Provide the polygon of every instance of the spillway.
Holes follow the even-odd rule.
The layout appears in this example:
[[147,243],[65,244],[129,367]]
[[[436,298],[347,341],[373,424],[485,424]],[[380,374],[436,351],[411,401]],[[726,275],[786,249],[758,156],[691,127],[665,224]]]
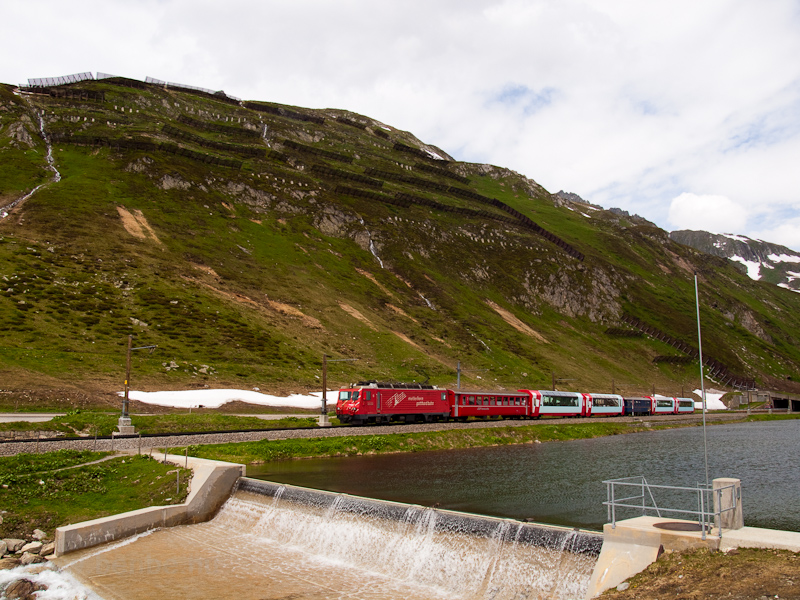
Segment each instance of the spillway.
[[426,599],[435,598],[486,599],[583,598],[602,543],[599,534],[362,498],[243,478],[212,522],[161,530],[131,542],[63,556],[66,569],[106,598],[134,599],[158,597],[264,599],[346,598],[371,599]]

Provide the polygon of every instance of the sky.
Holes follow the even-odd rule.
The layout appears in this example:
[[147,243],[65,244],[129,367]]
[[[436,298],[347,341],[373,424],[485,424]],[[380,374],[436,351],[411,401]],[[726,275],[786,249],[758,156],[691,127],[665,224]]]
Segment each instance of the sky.
[[98,71],[142,80],[146,77],[223,91],[237,97],[306,107],[347,109],[409,132],[460,160],[509,167],[553,191],[565,190],[606,208],[617,207],[647,218],[666,230],[693,229],[739,234],[800,249],[800,0],[676,0],[656,2],[645,0],[225,0],[0,0],[0,82],[18,84],[37,78]]

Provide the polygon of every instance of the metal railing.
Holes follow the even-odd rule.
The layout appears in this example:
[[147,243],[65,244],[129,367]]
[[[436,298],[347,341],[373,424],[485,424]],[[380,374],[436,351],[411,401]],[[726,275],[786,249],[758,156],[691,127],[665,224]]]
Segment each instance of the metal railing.
[[[722,494],[737,486],[731,485],[713,489],[708,485],[699,483],[694,487],[650,485],[642,475],[602,481],[607,485],[607,501],[603,503],[608,508],[608,518],[614,529],[616,527],[617,509],[626,508],[641,510],[643,516],[650,511],[660,518],[665,513],[684,516],[691,515],[697,522],[702,532],[702,539],[706,540],[706,534],[711,531],[716,521],[718,528],[718,537],[722,537],[722,514],[736,509],[739,500],[736,493],[732,493],[732,506],[723,509]],[[680,502],[685,506],[694,498],[696,509],[666,508],[657,504],[655,495],[666,490],[673,496],[688,495],[690,500]],[[624,495],[632,492],[636,495]],[[618,497],[619,493],[624,497]]]

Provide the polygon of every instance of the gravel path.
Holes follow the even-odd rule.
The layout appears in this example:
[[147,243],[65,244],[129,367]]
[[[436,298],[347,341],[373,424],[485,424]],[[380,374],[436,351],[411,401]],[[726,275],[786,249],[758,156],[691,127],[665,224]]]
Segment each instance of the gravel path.
[[[10,456],[22,453],[38,453],[66,449],[107,451],[114,450],[160,450],[196,444],[212,444],[279,439],[377,435],[391,433],[411,433],[468,428],[486,428],[527,426],[535,424],[549,424],[551,420],[493,420],[466,423],[448,422],[440,423],[354,427],[334,427],[322,429],[297,429],[220,433],[154,436],[141,438],[133,437],[112,439],[76,438],[56,438],[25,442],[0,442],[0,456]],[[679,416],[592,418],[576,420],[552,419],[553,424],[587,423],[609,421],[632,424],[677,422],[684,423],[701,423],[702,415]],[[724,422],[743,418],[741,413],[707,415],[707,422]]]

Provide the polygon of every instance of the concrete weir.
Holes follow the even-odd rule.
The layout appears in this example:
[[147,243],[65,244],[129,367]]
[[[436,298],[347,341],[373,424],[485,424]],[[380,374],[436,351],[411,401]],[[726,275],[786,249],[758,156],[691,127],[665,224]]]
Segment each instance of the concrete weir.
[[[730,513],[734,521],[721,519],[703,540],[701,531],[691,531],[694,522],[643,516],[605,525],[603,534],[352,496],[244,478],[244,466],[189,458],[194,471],[191,493],[183,505],[150,508],[57,529],[57,564],[107,599],[133,600],[166,597],[261,599],[300,598],[428,599],[433,598],[488,599],[537,598],[570,599],[594,597],[648,567],[664,549],[685,550],[700,547],[721,550],[739,547],[780,548],[800,552],[800,533],[743,527],[740,511]],[[166,459],[183,465],[184,457],[173,456]]]
[[542,597],[561,599],[581,598],[585,593],[602,541],[600,534],[363,498],[242,478],[214,518],[204,523],[166,528],[128,540],[72,552],[57,558],[58,564],[106,598],[134,599],[160,597],[263,599],[270,598],[361,598],[370,599],[491,598],[495,600]]

